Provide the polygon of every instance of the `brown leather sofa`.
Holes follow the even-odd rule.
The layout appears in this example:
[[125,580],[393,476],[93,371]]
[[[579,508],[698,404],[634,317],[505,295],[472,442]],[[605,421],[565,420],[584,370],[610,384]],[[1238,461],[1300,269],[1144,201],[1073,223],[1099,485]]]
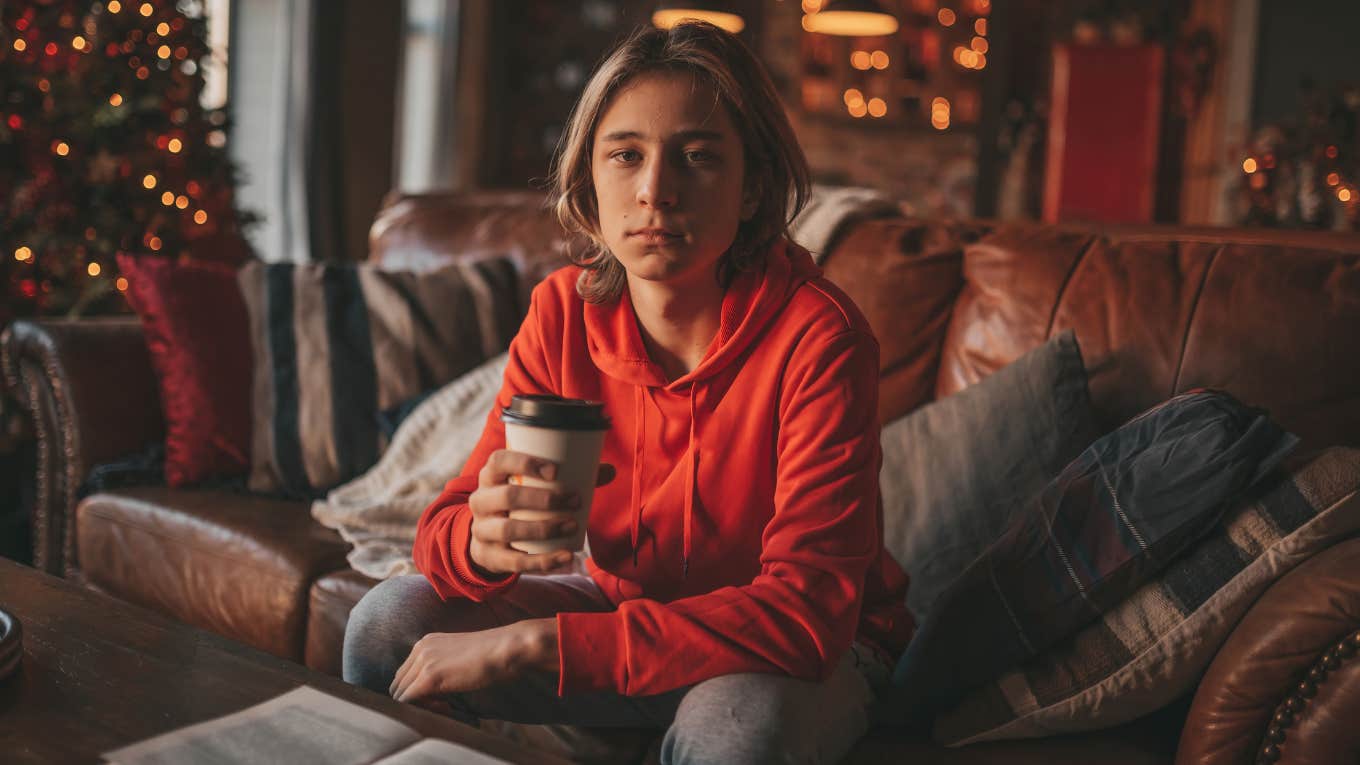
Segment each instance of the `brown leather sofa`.
[[[1075,328],[1088,366],[1093,403],[1108,427],[1179,391],[1202,386],[1223,388],[1268,410],[1301,438],[1305,455],[1336,444],[1360,445],[1360,237],[1336,234],[1176,228],[1103,229],[986,222],[926,222],[890,217],[852,222],[828,248],[825,270],[866,312],[882,344],[882,414],[885,420],[970,385],[1065,328]],[[3,336],[4,380],[31,411],[39,440],[35,532],[36,566],[326,672],[338,673],[340,643],[349,609],[374,582],[347,569],[343,541],[311,519],[306,505],[222,491],[140,488],[98,493],[77,503],[77,489],[92,466],[142,450],[164,436],[155,379],[136,319],[16,321]],[[1117,730],[946,750],[930,744],[921,732],[876,728],[854,752],[854,762],[982,763],[1242,763],[1273,756],[1283,762],[1354,762],[1360,754],[1360,665],[1360,539],[1350,539],[1311,559],[1277,583],[1256,603],[1220,651],[1194,696]],[[372,258],[397,267],[496,251],[516,254],[527,290],[577,244],[563,235],[535,193],[484,193],[390,198],[371,229]]]

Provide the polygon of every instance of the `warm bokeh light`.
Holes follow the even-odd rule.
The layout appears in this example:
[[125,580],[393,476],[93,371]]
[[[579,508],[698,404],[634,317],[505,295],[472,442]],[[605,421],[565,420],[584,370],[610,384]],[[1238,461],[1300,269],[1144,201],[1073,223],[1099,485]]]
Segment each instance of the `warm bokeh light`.
[[172,49],[167,45],[162,45],[158,48],[157,53],[158,57],[162,59],[168,59],[172,53]]
[[1337,195],[1338,199],[1343,202],[1347,202],[1351,200],[1352,194],[1350,190],[1346,188],[1342,188],[1338,190]]
[[1267,177],[1263,174],[1251,174],[1249,184],[1252,189],[1260,190],[1265,187],[1267,183]]
[[693,9],[680,9],[678,10],[656,10],[652,15],[651,19],[654,26],[660,29],[669,29],[685,20],[697,20],[711,23],[733,34],[741,32],[745,27],[745,21],[737,14],[716,11]]
[[852,67],[858,70],[868,70],[871,66],[871,55],[866,51],[854,51],[851,55],[851,63]]
[[829,9],[814,13],[808,13],[803,20],[803,28],[811,32],[832,35],[856,37],[867,37],[893,35],[897,32],[899,25],[896,17],[888,13]]
[[143,17],[150,17],[154,11],[154,7],[149,3],[144,3],[140,6],[139,11]]
[[1337,186],[1340,180],[1337,172],[1331,172],[1326,177],[1326,181],[1329,186]]
[[146,189],[153,189],[157,184],[157,178],[152,174],[144,175],[143,184]]
[[117,93],[110,95],[109,102],[111,105],[116,107],[121,105],[123,103],[123,99],[121,95]]
[[26,41],[21,38],[16,38],[13,43],[13,47],[15,51],[21,52],[25,51],[27,46]]
[[843,99],[847,106],[851,106],[857,103],[862,104],[864,103],[864,98],[862,93],[859,89],[851,88],[845,91],[843,95]]
[[856,118],[861,118],[865,116],[867,112],[867,105],[861,101],[848,106],[849,113]]
[[146,80],[149,76],[149,69],[144,66],[137,68],[136,77],[141,80]]
[[973,50],[980,54],[988,53],[989,47],[988,41],[984,37],[976,36],[972,38],[970,45],[972,50]]
[[820,11],[823,5],[823,0],[802,0],[801,7],[805,14],[814,14]]
[[1325,154],[1327,158],[1334,159],[1338,156],[1338,147],[1334,145],[1328,145],[1325,150]]
[[38,81],[38,87],[41,92],[46,93],[50,92],[51,86],[50,82],[47,78],[43,78]]
[[181,195],[175,199],[175,206],[179,209],[185,209],[188,207],[189,201],[188,197]]
[[152,236],[148,241],[148,247],[153,251],[159,251],[162,246],[162,240],[158,237]]
[[84,37],[77,35],[72,39],[72,47],[77,50],[84,50],[86,46],[86,41]]
[[175,202],[175,196],[173,192],[169,191],[165,191],[162,195],[161,200],[163,205],[168,206],[173,206]]
[[977,12],[981,15],[985,15],[989,13],[991,6],[990,0],[977,0],[976,4],[977,6]]
[[162,22],[156,26],[156,34],[163,36],[167,36],[170,32],[170,25],[164,22]]
[[70,151],[69,145],[63,141],[56,141],[53,145],[53,152],[59,156],[67,156]]
[[122,8],[121,3],[117,0],[110,0],[106,7],[108,11],[115,14],[120,12]]
[[869,100],[867,106],[869,114],[876,119],[882,117],[886,114],[887,108],[886,103],[883,99],[875,97]]
[[974,24],[974,28],[977,35],[985,36],[987,33],[987,19],[983,18],[978,18]]
[[207,222],[208,216],[204,210],[199,210],[194,214],[193,218],[196,224],[202,225]]
[[94,262],[90,262],[87,267],[87,273],[92,277],[98,276],[101,272],[101,268],[99,264]]
[[880,70],[885,69],[890,65],[890,58],[886,52],[881,50],[876,50],[870,55],[870,60],[873,67]]
[[116,286],[119,291],[126,291],[128,288],[128,280],[124,277],[119,276],[116,281]]
[[948,8],[941,8],[937,14],[937,18],[940,24],[947,27],[952,26],[956,21],[956,15],[954,11]]
[[16,249],[14,255],[15,259],[21,262],[28,262],[32,257],[32,250],[26,246],[21,246]]
[[167,148],[172,153],[179,153],[182,149],[182,143],[180,139],[176,138],[173,138],[169,140]]
[[1249,174],[1255,173],[1258,168],[1256,160],[1254,158],[1248,157],[1243,161],[1242,165],[1243,171]]
[[931,120],[932,126],[939,130],[943,130],[948,128],[950,124],[950,101],[946,98],[941,96],[933,99],[931,105],[932,109]]

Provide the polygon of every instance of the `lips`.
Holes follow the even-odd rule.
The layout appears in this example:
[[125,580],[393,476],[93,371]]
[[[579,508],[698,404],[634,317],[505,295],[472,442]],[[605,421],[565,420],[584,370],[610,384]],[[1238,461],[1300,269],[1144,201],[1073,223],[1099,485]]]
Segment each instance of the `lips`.
[[657,228],[640,229],[629,233],[629,237],[649,243],[665,243],[674,241],[683,237],[682,234],[666,229],[657,227]]

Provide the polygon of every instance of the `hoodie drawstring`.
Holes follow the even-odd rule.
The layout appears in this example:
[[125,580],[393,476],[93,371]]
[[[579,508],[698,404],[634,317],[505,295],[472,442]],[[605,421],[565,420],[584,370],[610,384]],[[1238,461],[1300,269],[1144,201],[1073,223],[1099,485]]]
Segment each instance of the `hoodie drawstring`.
[[697,485],[698,461],[698,448],[696,438],[697,411],[696,402],[698,384],[690,383],[690,417],[689,446],[690,468],[687,472],[684,511],[682,580],[687,578],[688,565],[691,551],[693,506]]
[[633,459],[630,506],[633,511],[631,530],[631,539],[634,567],[638,567],[638,548],[641,508],[641,478],[643,446],[645,442],[645,411],[642,386],[634,386],[636,432]]
[[[697,382],[690,386],[689,404],[691,419],[689,433],[688,464],[685,476],[685,489],[683,519],[683,541],[682,580],[687,578],[688,566],[692,548],[693,511],[697,490],[697,481],[699,461],[697,439]],[[643,386],[634,386],[636,432],[633,457],[630,505],[633,511],[631,527],[631,539],[634,567],[638,567],[639,541],[641,510],[641,483],[642,459],[645,441],[645,407]]]

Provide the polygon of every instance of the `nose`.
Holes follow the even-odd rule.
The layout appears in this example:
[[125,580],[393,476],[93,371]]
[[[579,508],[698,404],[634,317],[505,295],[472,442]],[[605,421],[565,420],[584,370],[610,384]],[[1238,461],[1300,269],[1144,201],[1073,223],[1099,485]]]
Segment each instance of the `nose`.
[[640,174],[636,196],[638,204],[643,207],[651,208],[674,207],[678,200],[678,188],[674,172],[662,156],[653,155],[647,161]]

